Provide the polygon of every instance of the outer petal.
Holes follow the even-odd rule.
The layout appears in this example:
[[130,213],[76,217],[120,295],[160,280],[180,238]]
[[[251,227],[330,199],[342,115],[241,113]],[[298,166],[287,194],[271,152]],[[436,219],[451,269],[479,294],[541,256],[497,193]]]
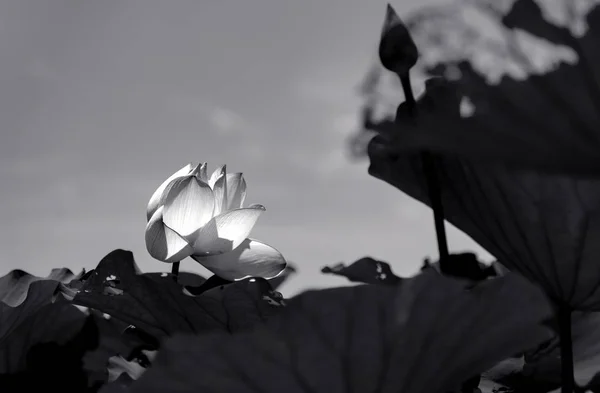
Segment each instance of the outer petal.
[[191,255],[193,251],[189,244],[174,231],[163,224],[163,212],[164,208],[160,206],[150,219],[146,227],[145,236],[146,248],[152,257],[164,262],[177,262]]
[[260,216],[266,209],[261,205],[255,205],[255,207],[232,210],[215,217],[198,232],[193,240],[190,236],[188,239],[194,250],[194,254],[201,255],[214,255],[229,252],[236,248],[244,241],[251,231]]
[[218,276],[227,280],[239,280],[250,277],[260,277],[268,279],[276,277],[285,270],[287,263],[282,254],[274,248],[266,244],[256,240],[250,239],[245,239],[239,247],[232,251],[224,254],[202,257],[195,254],[191,257]]
[[201,228],[212,218],[215,203],[214,199],[213,192],[207,184],[199,180],[194,176],[190,176],[182,179],[176,180],[174,185],[170,189],[167,194],[164,205],[163,219],[165,224],[183,237],[187,237]]
[[191,163],[188,164],[176,172],[172,175],[159,186],[153,194],[150,199],[147,208],[147,221],[149,220],[159,207],[160,205],[164,203],[164,197],[165,191],[172,181],[178,178],[183,177],[187,175],[192,171],[193,167]]
[[227,205],[226,209],[228,210],[241,208],[245,199],[246,195],[246,183],[242,173],[231,173],[233,174],[226,173],[227,181]]
[[215,198],[215,205],[214,216],[216,216],[227,210],[228,201],[228,197],[227,188],[228,188],[227,181],[226,166],[225,165],[220,168],[221,171],[213,185],[211,185]]
[[226,165],[223,165],[214,170],[209,179],[208,183],[211,188],[213,188],[216,182],[220,177],[225,175],[226,173]]

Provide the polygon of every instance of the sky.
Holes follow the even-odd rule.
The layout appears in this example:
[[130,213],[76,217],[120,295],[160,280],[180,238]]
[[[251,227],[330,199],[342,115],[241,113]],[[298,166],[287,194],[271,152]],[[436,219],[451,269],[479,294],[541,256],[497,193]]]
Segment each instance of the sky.
[[[248,184],[247,204],[260,203],[266,207],[251,236],[272,245],[300,270],[281,290],[288,297],[306,289],[346,285],[345,279],[319,273],[322,266],[350,262],[367,255],[390,263],[397,275],[415,274],[425,257],[438,258],[431,210],[391,186],[367,175],[368,161],[353,162],[346,156],[346,137],[356,130],[360,100],[356,89],[374,60],[387,2],[376,0],[250,0],[102,0],[14,0],[0,2],[0,125],[0,276],[15,268],[46,276],[53,267],[67,267],[75,271],[94,268],[101,258],[116,248],[131,250],[142,271],[168,271],[171,266],[152,259],[145,249],[146,204],[155,189],[170,175],[189,162],[208,162],[210,170],[224,163],[230,172],[243,172]],[[459,231],[447,224],[450,251],[475,250],[484,261],[492,257]],[[400,15],[433,0],[392,1]],[[182,261],[181,270],[207,273],[191,258]]]

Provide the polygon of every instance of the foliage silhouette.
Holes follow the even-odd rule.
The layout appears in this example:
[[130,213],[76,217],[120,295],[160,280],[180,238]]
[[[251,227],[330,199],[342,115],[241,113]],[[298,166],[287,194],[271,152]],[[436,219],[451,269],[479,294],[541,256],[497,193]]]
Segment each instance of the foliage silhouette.
[[372,284],[381,284],[395,285],[402,279],[393,273],[389,264],[388,263],[376,260],[370,257],[363,257],[347,266],[341,263],[331,266],[326,266],[321,269],[322,273],[332,274],[345,277],[351,281],[356,282]]
[[[473,374],[484,370],[514,352],[523,351],[549,333],[542,322],[551,315],[551,309],[542,291],[515,274],[484,283],[470,290],[465,289],[464,282],[431,273],[424,273],[414,278],[403,280],[396,286],[368,285],[307,292],[291,299],[286,310],[252,332],[236,334],[179,335],[167,340],[158,354],[152,367],[137,381],[131,385],[130,392],[291,392],[392,392],[444,392],[454,388]],[[523,307],[512,307],[517,300]],[[120,391],[107,388],[103,392]]]
[[[279,311],[279,296],[275,295],[267,281],[263,279],[245,279],[226,286],[214,288],[197,297],[184,293],[184,287],[175,282],[170,274],[139,274],[131,252],[116,249],[104,258],[73,299],[72,303],[96,309],[135,326],[158,339],[177,333],[196,333],[217,330],[231,332],[235,331],[241,326],[247,327],[250,320],[260,322]],[[236,321],[236,315],[243,315],[244,321]]]

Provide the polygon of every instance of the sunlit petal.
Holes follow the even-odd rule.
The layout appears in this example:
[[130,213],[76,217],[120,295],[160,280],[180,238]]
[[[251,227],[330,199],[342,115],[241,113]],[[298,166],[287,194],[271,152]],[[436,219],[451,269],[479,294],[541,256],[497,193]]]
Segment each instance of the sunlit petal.
[[215,201],[215,207],[213,215],[216,216],[220,214],[227,209],[227,202],[228,198],[227,189],[228,188],[227,181],[226,166],[223,165],[221,175],[217,179],[213,186],[212,185]]
[[212,190],[208,185],[195,177],[195,176],[177,180],[168,193],[164,205],[163,220],[166,225],[183,237],[188,236],[198,230],[203,226],[212,218],[215,202]]
[[199,180],[203,180],[201,178],[202,165],[204,164],[200,163],[196,165],[195,165],[189,174],[191,176],[196,176]]
[[146,227],[145,236],[146,247],[150,255],[156,259],[165,262],[177,262],[191,255],[193,251],[189,244],[174,231],[164,225],[163,220],[163,213],[164,207],[160,206],[156,211],[151,218]]
[[204,257],[196,255],[191,257],[218,276],[228,280],[239,280],[250,277],[260,277],[268,279],[276,277],[285,270],[287,263],[282,254],[274,248],[266,244],[256,240],[250,239],[245,239],[237,248],[230,252],[222,254]]
[[147,222],[156,211],[160,205],[164,204],[164,197],[167,187],[171,184],[173,180],[185,176],[189,174],[193,167],[191,163],[188,164],[176,172],[164,181],[156,190],[151,197],[147,206]]
[[228,252],[238,247],[246,238],[250,233],[260,216],[266,209],[261,205],[257,205],[251,208],[245,208],[232,210],[215,217],[198,232],[196,237],[193,242],[189,237],[190,244],[193,244],[194,254],[201,255],[210,255]]
[[222,165],[216,169],[215,170],[211,175],[208,182],[208,183],[212,189],[213,188],[216,182],[220,177],[225,175],[226,173],[226,165]]
[[245,199],[246,195],[246,183],[242,173],[231,173],[233,174],[226,173],[227,181],[227,210],[236,209],[243,207],[243,203]]

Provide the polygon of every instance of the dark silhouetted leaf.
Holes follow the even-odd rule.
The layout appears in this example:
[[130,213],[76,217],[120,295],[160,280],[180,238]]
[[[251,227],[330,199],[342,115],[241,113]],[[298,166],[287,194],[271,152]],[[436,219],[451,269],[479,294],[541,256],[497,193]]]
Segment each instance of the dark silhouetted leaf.
[[[498,4],[507,2],[479,0],[453,7],[438,7],[437,13],[429,10],[405,19],[423,60],[423,67],[428,73],[443,76],[444,82],[430,84],[417,105],[419,117],[415,123],[407,104],[401,104],[396,114],[395,124],[389,122],[382,132],[397,151],[429,151],[479,162],[503,164],[550,173],[569,173],[579,175],[600,175],[600,90],[600,56],[597,49],[600,45],[600,3],[589,1],[585,10],[570,0],[563,0],[562,20],[578,20],[568,28],[556,25],[548,17],[553,12],[541,12],[540,6],[552,8],[556,2],[517,0],[507,14],[502,13]],[[581,30],[579,35],[572,30]]]
[[439,260],[431,264],[428,260],[421,270],[428,268],[433,268],[440,273],[452,277],[467,279],[471,281],[481,281],[489,278],[496,277],[500,275],[496,268],[496,265],[493,264],[489,266],[479,261],[474,253],[469,252],[461,253],[450,254],[448,257],[448,262],[442,270]]
[[[41,309],[52,304],[55,298],[60,282],[52,280],[36,280],[27,285],[27,295],[22,302],[14,307],[0,301],[0,344],[11,340],[7,339],[14,332],[21,329],[20,326],[28,320],[28,318],[35,316]],[[13,292],[16,296],[12,297],[12,300],[21,298],[23,296],[14,291]],[[16,288],[22,288],[18,284]]]
[[[45,307],[30,320],[28,326],[11,336],[10,349],[6,347],[6,342],[0,351],[3,355],[1,361],[8,357],[12,363],[18,358],[25,358],[25,364],[20,366],[20,371],[7,373],[0,373],[0,384],[3,393],[15,393],[39,391],[59,391],[63,393],[79,393],[88,391],[88,377],[83,368],[82,358],[87,351],[92,350],[98,345],[98,331],[92,319],[87,318],[75,307],[64,302],[60,302]],[[46,341],[52,335],[54,340]],[[31,346],[32,341],[36,344]]]
[[89,309],[90,316],[97,325],[99,333],[99,344],[95,350],[86,353],[83,361],[85,370],[92,385],[100,383],[103,384],[108,381],[109,373],[109,364],[111,358],[123,357],[125,361],[135,359],[146,350],[156,350],[159,345],[158,341],[152,337],[146,334],[140,334],[141,331],[122,321],[107,314],[104,314],[93,309]]
[[395,285],[402,279],[393,273],[389,264],[388,263],[376,260],[370,257],[362,257],[348,266],[347,266],[342,263],[336,265],[323,267],[321,271],[324,273],[337,275],[345,277],[351,281],[372,284],[384,284]]
[[131,388],[131,392],[201,392],[322,393],[362,392],[445,393],[515,352],[522,351],[548,337],[549,333],[542,323],[553,312],[542,291],[514,273],[498,279],[485,282],[470,290],[464,290],[464,282],[430,273],[401,281],[398,286],[368,285],[307,292],[292,299],[286,310],[253,332],[232,335],[212,334],[197,336],[181,335],[166,341],[151,367]]
[[201,294],[211,289],[221,286],[233,283],[234,282],[222,278],[216,275],[212,275],[208,279],[198,286],[185,286],[185,289],[191,294],[196,296]]
[[[511,358],[504,360],[482,374],[480,387],[483,392],[493,392],[536,393],[546,393],[560,387],[560,382],[550,381],[538,378],[536,376],[525,373],[523,368],[524,362],[522,357],[518,358]],[[560,369],[556,370],[560,376]]]
[[178,283],[183,286],[198,286],[205,282],[206,282],[206,278],[195,273],[182,271],[183,272],[179,272],[177,280]]
[[[581,386],[589,385],[596,374],[600,372],[600,312],[574,312],[572,318],[572,337],[574,360],[574,369],[575,381]],[[553,338],[535,351],[530,351],[525,357],[524,373],[537,380],[560,385],[560,368],[561,364],[560,353],[560,341],[557,332]],[[558,321],[554,321],[554,327],[558,332]]]
[[27,296],[31,283],[42,280],[56,282],[56,286],[60,283],[68,283],[74,279],[78,279],[68,268],[62,268],[60,269],[52,269],[51,273],[45,277],[38,277],[21,270],[13,270],[4,276],[0,277],[0,301],[10,306],[14,307],[22,303]]
[[[600,265],[596,262],[600,251],[600,180],[575,179],[557,175],[545,175],[534,172],[513,170],[499,165],[473,164],[467,161],[435,155],[433,159],[440,187],[445,216],[447,220],[470,236],[509,269],[520,273],[541,285],[554,302],[568,303],[573,309],[590,311],[600,309]],[[371,143],[369,151],[371,163],[369,170],[370,174],[391,184],[418,200],[430,206],[422,163],[418,154],[391,154],[385,150],[385,143],[376,138]],[[384,144],[383,150],[377,146],[380,142]]]
[[28,351],[37,344],[51,342],[63,344],[74,336],[81,328],[85,320],[85,315],[75,307],[63,300],[51,304],[49,299],[45,304],[36,303],[33,295],[43,292],[41,287],[46,287],[51,283],[47,281],[38,281],[31,285],[28,298],[19,306],[11,310],[5,305],[0,303],[0,314],[1,320],[0,327],[3,333],[0,337],[0,374],[14,373],[23,370],[26,365]]
[[246,279],[225,286],[217,294],[194,296],[184,293],[184,287],[175,282],[171,274],[139,274],[131,252],[116,249],[104,258],[74,298],[73,303],[99,310],[147,332],[158,339],[179,332],[236,331],[239,326],[248,326],[247,321],[262,321],[278,311],[281,307],[272,304],[270,287],[265,279]]

